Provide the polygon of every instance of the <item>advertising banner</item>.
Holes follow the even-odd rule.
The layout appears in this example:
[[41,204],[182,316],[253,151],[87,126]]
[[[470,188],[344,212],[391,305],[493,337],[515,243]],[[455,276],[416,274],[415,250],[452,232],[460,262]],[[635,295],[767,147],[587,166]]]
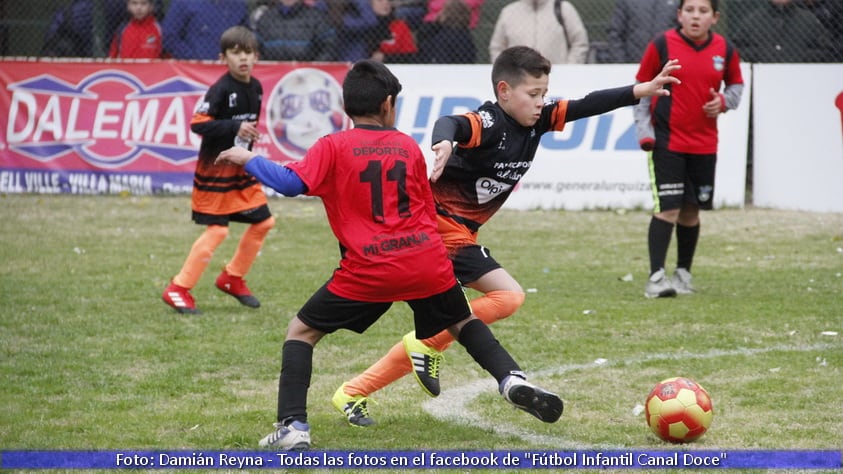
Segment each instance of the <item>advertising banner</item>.
[[[190,131],[190,117],[209,86],[226,70],[220,63],[161,61],[135,63],[89,62],[4,61],[0,74],[0,192],[103,194],[189,193],[200,137]],[[545,133],[532,166],[505,206],[517,209],[556,209],[651,208],[652,201],[646,156],[638,147],[631,106],[570,123],[563,132]],[[341,106],[341,82],[350,65],[341,63],[263,63],[257,65],[253,74],[263,84],[262,136],[253,149],[279,162],[300,159],[308,147],[322,135],[350,126]],[[390,65],[404,86],[398,102],[397,128],[413,136],[431,161],[430,132],[438,116],[472,110],[487,100],[494,100],[489,65]],[[744,64],[743,74],[747,85],[741,107],[720,117],[720,143],[715,206],[741,207],[744,203],[751,70]],[[551,73],[548,97],[576,98],[598,89],[632,84],[636,65],[555,65]]]
[[[196,106],[212,83],[227,71],[221,63],[159,61],[134,63],[6,61],[0,69],[0,134],[0,192],[16,193],[131,194],[187,193],[191,191],[196,157],[201,138],[190,131],[190,121]],[[298,160],[316,139],[350,124],[342,109],[341,83],[348,68],[347,64],[318,64],[269,63],[257,65],[252,74],[263,86],[263,107],[259,122],[262,137],[253,149],[279,161]]]

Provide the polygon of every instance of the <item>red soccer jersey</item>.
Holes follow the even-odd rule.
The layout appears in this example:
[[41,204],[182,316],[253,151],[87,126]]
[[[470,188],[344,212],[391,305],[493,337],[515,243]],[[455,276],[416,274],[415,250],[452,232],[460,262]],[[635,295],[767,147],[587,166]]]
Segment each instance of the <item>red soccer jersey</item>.
[[674,152],[698,154],[712,154],[717,152],[718,136],[716,118],[708,118],[703,111],[703,105],[712,99],[711,89],[721,92],[721,85],[743,84],[738,51],[721,35],[712,32],[707,41],[697,44],[681,34],[677,28],[666,32],[652,41],[645,50],[636,79],[641,82],[650,81],[659,73],[668,59],[678,59],[681,68],[672,75],[681,80],[681,84],[670,86],[671,96],[652,98],[651,110],[655,132],[656,147],[662,147]]
[[327,288],[339,296],[360,301],[385,302],[423,298],[446,291],[457,283],[452,266],[437,230],[435,211],[424,158],[418,146],[411,137],[394,129],[364,126],[325,136],[312,146],[303,160],[285,165],[296,173],[308,187],[306,194],[321,197],[331,227],[341,246],[342,259]]

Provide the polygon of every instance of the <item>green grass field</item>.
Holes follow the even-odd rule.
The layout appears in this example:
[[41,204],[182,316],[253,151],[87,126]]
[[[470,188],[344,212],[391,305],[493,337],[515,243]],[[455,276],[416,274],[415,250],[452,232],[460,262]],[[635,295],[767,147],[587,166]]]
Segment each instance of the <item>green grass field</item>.
[[[440,399],[428,399],[409,376],[374,395],[371,410],[379,424],[369,429],[350,428],[329,403],[335,388],[377,359],[413,325],[407,306],[400,302],[364,336],[343,332],[327,337],[316,347],[309,403],[314,448],[328,450],[401,450],[674,449],[651,434],[636,409],[655,383],[669,376],[688,376],[706,387],[714,400],[715,416],[710,432],[687,448],[703,450],[783,449],[840,449],[843,444],[843,333],[843,293],[843,215],[749,209],[706,212],[694,272],[698,294],[666,300],[647,300],[642,296],[647,267],[647,212],[502,211],[482,230],[480,239],[529,293],[519,313],[494,325],[492,330],[536,382],[560,393],[567,405],[560,422],[546,425],[511,407],[497,395],[494,383],[458,345],[447,352]],[[236,224],[193,293],[204,315],[178,315],[160,300],[162,290],[177,271],[201,228],[190,221],[189,197],[91,197],[10,195],[0,197],[0,293],[3,297],[0,312],[0,449],[54,449],[253,450],[274,421],[280,350],[287,322],[336,265],[339,251],[317,200],[275,199],[270,202],[278,222],[247,279],[264,306],[254,311],[215,289],[212,283],[245,228]],[[671,272],[676,248],[671,247],[668,260]]]

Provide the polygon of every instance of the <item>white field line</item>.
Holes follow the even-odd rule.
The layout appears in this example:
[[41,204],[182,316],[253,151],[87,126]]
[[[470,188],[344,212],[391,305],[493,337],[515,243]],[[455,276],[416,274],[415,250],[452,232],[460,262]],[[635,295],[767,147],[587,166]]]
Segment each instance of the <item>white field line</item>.
[[[444,390],[439,397],[427,401],[422,405],[424,410],[436,419],[489,430],[501,435],[516,437],[534,446],[546,446],[558,449],[621,449],[625,446],[599,446],[583,444],[564,437],[551,436],[532,433],[528,430],[519,426],[505,424],[484,418],[483,414],[470,410],[469,403],[482,393],[497,392],[497,384],[490,378],[473,380],[461,386]],[[842,348],[841,344],[820,343],[808,346],[780,345],[762,348],[742,348],[730,350],[714,350],[699,354],[689,353],[652,354],[644,357],[613,362],[609,361],[600,364],[590,363],[565,365],[529,373],[531,382],[544,377],[561,375],[567,372],[628,365],[660,360],[714,359],[723,357],[748,356],[772,352],[799,352],[816,351]],[[564,423],[565,415],[559,421]]]

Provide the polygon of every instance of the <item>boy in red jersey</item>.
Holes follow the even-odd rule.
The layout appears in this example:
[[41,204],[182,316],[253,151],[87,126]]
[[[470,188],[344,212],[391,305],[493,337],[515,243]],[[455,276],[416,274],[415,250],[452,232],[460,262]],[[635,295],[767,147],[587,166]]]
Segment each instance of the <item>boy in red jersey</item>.
[[152,0],[127,0],[127,9],[132,18],[115,33],[109,54],[109,58],[160,58],[162,51],[162,30],[154,15],[154,5]]
[[[515,313],[525,300],[523,288],[492,256],[488,248],[478,244],[478,230],[498,211],[531,165],[543,134],[552,131],[561,131],[567,122],[634,104],[641,97],[669,94],[662,86],[679,81],[669,75],[680,67],[674,61],[668,61],[653,80],[636,85],[592,92],[581,99],[561,100],[546,100],[551,63],[533,48],[517,46],[502,51],[492,68],[492,82],[497,102],[486,102],[475,112],[438,118],[434,126],[432,141],[435,159],[431,176],[433,196],[436,204],[438,229],[448,250],[459,283],[484,294],[470,302],[474,314],[488,325]],[[415,334],[409,333],[382,358],[357,377],[339,387],[332,401],[335,407],[345,414],[349,423],[359,426],[371,425],[373,421],[368,417],[367,396],[413,371],[417,380],[428,395],[437,396],[439,392],[438,368],[444,351],[454,340],[448,333],[444,332],[420,342]]]
[[216,279],[217,288],[234,297],[243,305],[254,308],[261,306],[259,300],[252,295],[243,278],[249,271],[275,221],[271,213],[261,184],[240,166],[227,163],[214,163],[220,152],[232,146],[250,148],[258,136],[257,121],[262,99],[262,86],[251,74],[257,59],[257,39],[252,31],[242,25],[228,28],[222,35],[220,42],[220,57],[229,70],[209,89],[191,120],[191,130],[202,136],[194,177],[192,197],[192,220],[207,227],[194,243],[180,271],[171,281],[162,296],[163,301],[180,313],[199,314],[190,291],[196,284],[207,267],[216,249],[228,235],[230,222],[241,222],[250,225],[243,234],[234,255]]
[[[743,89],[743,82],[738,51],[723,37],[710,30],[719,20],[718,0],[680,0],[678,12],[679,27],[665,32],[650,42],[645,51],[636,77],[637,81],[649,81],[669,58],[679,60],[683,67],[677,74],[683,86],[673,88],[670,96],[643,100],[633,109],[641,148],[652,152],[649,158],[651,183],[655,203],[648,231],[648,246],[650,262],[650,275],[645,288],[645,296],[649,298],[666,297],[695,292],[690,271],[700,232],[700,209],[710,210],[713,206],[718,137],[717,116],[739,105]],[[675,273],[669,278],[665,275],[664,265],[674,226],[677,240],[677,261]]]
[[341,328],[363,333],[397,301],[406,301],[413,311],[415,328],[420,337],[429,337],[446,330],[463,345],[476,362],[498,380],[500,392],[508,402],[546,422],[555,422],[564,410],[561,398],[527,382],[519,366],[494,337],[486,325],[472,314],[437,229],[434,205],[423,154],[412,138],[394,128],[396,99],[402,85],[383,63],[366,60],[357,62],[347,74],[343,84],[343,106],[356,127],[320,138],[309,150],[302,161],[281,166],[244,149],[234,147],[220,154],[218,161],[239,164],[265,184],[287,196],[303,194],[321,197],[333,232],[342,247],[340,264],[328,282],[315,292],[290,322],[282,352],[276,429],[260,441],[260,445],[289,450],[310,448],[310,437],[306,406],[312,371],[313,348],[322,337]]

